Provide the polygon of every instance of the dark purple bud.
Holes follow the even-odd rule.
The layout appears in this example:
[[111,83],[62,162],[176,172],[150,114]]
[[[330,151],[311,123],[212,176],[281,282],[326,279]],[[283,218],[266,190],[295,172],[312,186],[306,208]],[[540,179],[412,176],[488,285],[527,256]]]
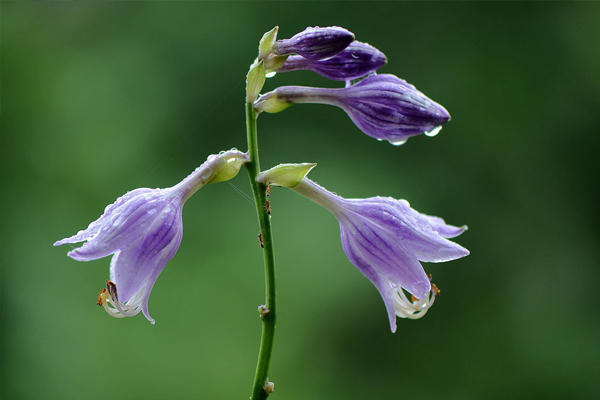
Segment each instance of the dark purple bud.
[[383,53],[374,47],[364,43],[354,41],[340,53],[329,59],[313,61],[300,56],[295,55],[289,56],[285,64],[276,72],[288,72],[300,70],[309,70],[319,74],[329,79],[343,81],[354,80],[374,72],[387,63],[387,58]]
[[297,54],[305,58],[312,60],[319,60],[332,57],[336,55],[346,48],[354,39],[354,34],[344,28],[338,27],[308,27],[303,31],[295,35],[289,39],[278,40],[272,48],[272,52],[277,55],[282,55]]
[[339,89],[329,89],[294,86],[287,86],[281,87],[260,97],[255,103],[255,107],[258,111],[277,112],[294,103],[316,103],[334,105],[344,109],[356,125],[366,134],[380,140],[387,140],[394,145],[401,145],[410,137],[424,133],[429,136],[435,135],[440,130],[442,125],[450,120],[450,115],[446,109],[427,97],[413,86],[393,75],[387,74],[368,76],[355,85]]

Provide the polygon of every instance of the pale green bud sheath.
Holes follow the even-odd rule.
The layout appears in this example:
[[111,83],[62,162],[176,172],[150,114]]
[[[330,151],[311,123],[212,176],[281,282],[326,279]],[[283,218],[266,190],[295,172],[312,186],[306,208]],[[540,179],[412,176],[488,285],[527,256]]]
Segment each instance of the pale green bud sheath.
[[300,164],[280,164],[266,171],[259,173],[256,180],[266,185],[272,185],[291,188],[299,184],[304,178],[317,164],[315,163],[302,163]]
[[184,202],[203,186],[212,183],[227,181],[235,177],[243,164],[249,160],[248,155],[235,149],[230,150],[216,155],[212,155],[208,157],[207,161],[200,166],[187,177],[173,188],[184,193]]
[[[256,121],[257,115],[254,107],[254,103],[266,79],[263,59],[257,59],[250,69],[247,79],[246,114],[247,137],[249,161],[244,165],[248,173],[254,197],[260,230],[259,235],[260,247],[262,248],[265,268],[265,283],[266,295],[265,304],[261,305],[259,315],[262,322],[262,329],[261,340],[255,376],[250,400],[265,400],[272,391],[273,384],[268,381],[269,370],[273,347],[277,313],[276,305],[275,264],[270,216],[268,212],[267,193],[268,186],[255,180],[260,171]],[[265,35],[259,46],[259,58],[267,56],[270,51],[269,47],[276,38],[277,28]]]
[[294,103],[289,101],[283,100],[279,98],[276,92],[273,91],[261,96],[254,104],[257,113],[259,114],[264,111],[268,113],[277,113],[282,111],[293,105]]
[[263,87],[266,79],[265,73],[264,64],[263,60],[259,60],[254,62],[251,66],[246,79],[246,91],[247,95],[246,102],[251,103],[255,101]]
[[263,60],[266,59],[269,54],[271,54],[274,45],[277,39],[277,35],[279,27],[275,26],[271,31],[265,33],[259,43],[259,59]]
[[283,67],[290,55],[285,55],[281,56],[279,55],[271,54],[265,58],[264,63],[265,67],[265,71],[268,77],[273,77],[278,70]]

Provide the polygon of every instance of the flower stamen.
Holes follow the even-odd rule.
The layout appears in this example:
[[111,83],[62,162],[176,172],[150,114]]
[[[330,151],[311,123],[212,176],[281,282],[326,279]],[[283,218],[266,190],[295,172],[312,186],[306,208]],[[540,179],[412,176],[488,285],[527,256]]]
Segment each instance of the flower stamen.
[[141,311],[142,301],[142,295],[145,288],[141,288],[131,299],[124,303],[122,303],[118,300],[116,284],[107,279],[106,282],[106,287],[102,289],[98,297],[97,304],[103,306],[108,313],[110,315],[117,318],[129,317],[137,315]]
[[399,286],[394,285],[390,282],[393,288],[393,292],[392,296],[394,301],[396,315],[401,318],[418,319],[424,316],[428,310],[433,304],[440,291],[435,284],[431,284],[431,289],[426,298],[424,299],[418,299],[411,294],[409,300],[404,290]]

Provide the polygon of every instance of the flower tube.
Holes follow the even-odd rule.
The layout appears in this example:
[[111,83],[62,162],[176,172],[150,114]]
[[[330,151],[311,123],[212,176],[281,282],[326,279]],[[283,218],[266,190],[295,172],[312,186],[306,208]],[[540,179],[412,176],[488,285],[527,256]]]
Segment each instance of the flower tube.
[[[376,286],[384,301],[388,314],[392,332],[396,332],[396,317],[416,319],[424,315],[435,299],[437,288],[431,283],[419,261],[430,262],[444,262],[460,258],[469,254],[468,250],[447,239],[460,235],[467,227],[456,227],[446,224],[443,219],[422,214],[411,208],[408,202],[387,197],[375,197],[363,199],[345,199],[330,192],[305,177],[300,183],[291,189],[326,208],[336,216],[340,226],[342,246],[347,257],[356,268]],[[408,299],[403,289],[412,295],[412,300]]]
[[[414,319],[422,317],[432,305],[439,291],[426,274],[420,262],[443,262],[457,259],[468,255],[470,251],[447,239],[460,235],[467,227],[457,227],[446,224],[443,219],[422,214],[411,208],[407,200],[398,200],[388,197],[375,197],[363,199],[345,199],[323,188],[305,176],[316,164],[282,164],[260,174],[256,179],[264,184],[288,187],[303,196],[324,207],[336,216],[339,223],[343,250],[352,264],[375,285],[382,297],[386,307],[392,332],[396,332],[396,317]],[[405,291],[411,296],[410,300]]]
[[274,43],[271,49],[272,53],[280,56],[283,55],[297,54],[307,59],[314,60],[319,60],[335,56],[347,47],[354,39],[354,34],[346,29],[339,27],[308,27],[303,31],[293,36],[292,38],[279,40]]
[[101,291],[97,304],[103,305],[109,314],[118,318],[133,316],[141,311],[152,324],[155,324],[148,311],[148,300],[152,289],[160,273],[175,254],[181,242],[183,232],[182,219],[182,209],[186,200],[201,187],[207,184],[231,179],[237,174],[242,164],[248,160],[247,154],[235,150],[231,150],[217,155],[212,155],[199,167],[180,183],[170,188],[162,189],[141,188],[128,192],[106,208],[102,216],[74,236],[57,241],[54,246],[85,241],[84,245],[69,252],[68,256],[79,261],[89,261],[113,255],[110,266],[110,280],[106,280],[106,287]]
[[331,80],[346,81],[357,79],[374,72],[387,63],[387,58],[383,53],[374,47],[368,44],[354,41],[340,53],[333,57],[323,60],[310,60],[298,55],[290,55],[285,62],[276,72],[289,72],[301,70],[309,70],[321,75]]
[[255,103],[256,111],[279,112],[295,103],[314,103],[334,105],[342,108],[365,134],[380,140],[386,140],[393,144],[398,145],[404,144],[409,137],[424,133],[430,137],[438,133],[442,125],[450,120],[450,115],[444,107],[430,99],[410,84],[394,75],[386,74],[368,76],[359,82],[346,88],[334,89],[317,88],[296,86],[286,86],[280,87],[260,97]]

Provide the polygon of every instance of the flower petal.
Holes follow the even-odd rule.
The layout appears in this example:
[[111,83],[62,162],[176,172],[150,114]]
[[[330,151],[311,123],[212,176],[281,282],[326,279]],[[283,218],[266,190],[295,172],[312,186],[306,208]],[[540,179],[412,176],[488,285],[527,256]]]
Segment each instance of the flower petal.
[[460,258],[469,254],[468,250],[454,242],[446,239],[437,232],[441,230],[445,233],[454,233],[461,229],[440,223],[440,218],[424,215],[411,208],[407,201],[381,197],[363,199],[347,199],[348,210],[352,210],[355,214],[366,217],[386,230],[394,233],[400,241],[405,242],[412,252],[420,261],[431,262],[443,262]]
[[286,72],[302,70],[310,70],[332,80],[346,81],[360,78],[375,71],[387,63],[387,58],[381,51],[365,43],[354,41],[340,53],[331,58],[316,61],[310,60],[298,55],[293,55],[289,56],[283,65],[276,72]]
[[362,259],[388,280],[393,282],[402,287],[417,298],[422,299],[426,297],[430,290],[430,282],[423,268],[409,247],[404,243],[388,232],[377,225],[371,223],[368,219],[360,217],[352,220],[340,217],[340,225],[343,249],[350,259],[349,253],[353,255],[360,254]]
[[343,233],[342,235],[342,244],[345,252],[348,258],[352,263],[378,290],[384,302],[387,311],[392,333],[396,331],[397,327],[396,322],[396,313],[394,301],[388,280],[375,270],[362,255],[359,250],[351,246],[346,247],[344,244]]
[[160,216],[160,211],[172,200],[165,196],[165,191],[160,189],[139,189],[134,191],[136,195],[129,197],[123,201],[120,197],[113,205],[108,207],[104,215],[92,224],[101,225],[97,233],[92,237],[83,246],[68,253],[69,256],[78,261],[86,261],[98,259],[112,254],[119,249],[129,246],[133,237],[138,237],[144,233],[152,222]]
[[175,254],[181,242],[182,236],[182,229],[181,210],[175,205],[169,204],[147,230],[140,240],[121,250],[119,254],[115,254],[111,263],[111,276],[117,286],[119,301],[126,302],[142,288],[145,284],[150,286],[145,290],[150,290],[160,273]]

